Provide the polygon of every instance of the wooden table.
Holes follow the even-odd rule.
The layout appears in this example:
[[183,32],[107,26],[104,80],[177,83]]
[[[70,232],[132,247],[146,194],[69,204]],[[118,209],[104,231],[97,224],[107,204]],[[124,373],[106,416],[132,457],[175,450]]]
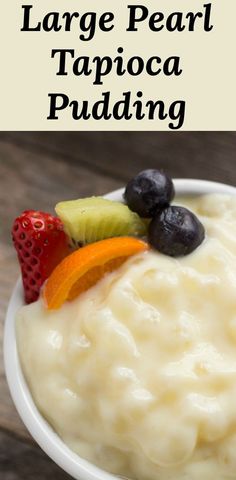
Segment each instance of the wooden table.
[[[137,133],[58,133],[0,133],[0,338],[2,338],[5,312],[11,291],[19,273],[15,253],[11,245],[10,232],[12,221],[22,210],[30,208],[52,211],[55,204],[59,200],[105,193],[123,185],[131,175],[146,167],[164,167],[172,176],[206,178],[236,185],[236,133],[153,133],[149,132]],[[65,480],[69,477],[53,464],[33,441],[23,425],[11,401],[4,375],[1,347],[0,352],[0,480],[40,480],[49,479]]]

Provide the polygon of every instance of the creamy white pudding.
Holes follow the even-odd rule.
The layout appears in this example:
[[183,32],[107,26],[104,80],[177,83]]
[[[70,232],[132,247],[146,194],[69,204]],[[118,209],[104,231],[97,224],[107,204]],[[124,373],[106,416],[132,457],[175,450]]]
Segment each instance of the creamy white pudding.
[[17,340],[23,370],[37,407],[68,446],[80,455],[110,472],[139,480],[217,480],[236,479],[236,198],[224,195],[210,195],[191,199],[175,200],[196,213],[206,228],[206,240],[192,255],[175,259],[150,251],[133,258],[74,301],[66,304],[58,311],[47,312],[41,300],[21,309],[17,316]]

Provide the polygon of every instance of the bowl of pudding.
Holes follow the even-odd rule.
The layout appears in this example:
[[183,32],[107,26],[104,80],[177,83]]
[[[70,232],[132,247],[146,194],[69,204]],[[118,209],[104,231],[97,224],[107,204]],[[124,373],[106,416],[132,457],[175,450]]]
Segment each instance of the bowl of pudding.
[[[131,258],[118,269],[107,275],[93,287],[57,310],[46,311],[42,298],[29,305],[24,305],[22,285],[18,280],[10,301],[5,324],[4,355],[7,379],[13,400],[24,423],[41,448],[60,466],[76,480],[114,480],[119,477],[135,480],[216,480],[236,479],[236,194],[236,188],[208,181],[176,179],[174,183],[176,192],[174,203],[187,208],[196,214],[204,226],[206,235],[202,244],[190,255],[174,258],[150,249]],[[122,201],[123,189],[108,194],[109,200]]]

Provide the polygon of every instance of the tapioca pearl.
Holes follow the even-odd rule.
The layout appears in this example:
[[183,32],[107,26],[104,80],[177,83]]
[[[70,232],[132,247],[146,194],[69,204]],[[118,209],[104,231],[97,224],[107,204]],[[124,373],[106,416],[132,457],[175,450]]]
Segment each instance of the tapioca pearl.
[[131,419],[136,420],[143,418],[151,408],[155,401],[154,397],[150,391],[144,388],[136,386],[138,387],[132,387],[128,389],[126,399],[126,410]]
[[140,299],[144,302],[151,305],[159,310],[160,312],[169,310],[171,314],[176,311],[175,299],[177,299],[176,292],[179,286],[179,280],[175,272],[162,272],[160,271],[156,273],[155,278],[153,278],[153,274],[150,278],[148,275],[134,280],[134,287],[137,292]]
[[125,366],[119,365],[121,366],[115,366],[112,370],[111,372],[112,376],[116,382],[122,383],[122,385],[127,384],[131,384],[138,385],[139,381],[135,372],[132,368]]
[[118,365],[116,364],[111,367],[109,374],[110,382],[116,386],[116,390],[117,394],[119,393],[122,397],[126,399],[126,403],[131,400],[131,395],[132,389],[139,385],[139,381],[133,368],[123,365]]
[[196,433],[193,428],[189,429],[183,426],[177,428],[179,429],[169,431],[168,426],[162,433],[162,437],[158,439],[158,444],[151,445],[149,450],[146,448],[146,453],[149,458],[155,463],[162,467],[172,467],[180,465],[185,463],[189,460],[193,453],[195,448],[196,442]]
[[199,429],[199,437],[205,441],[209,442],[213,442],[221,440],[227,432],[229,427],[229,424],[227,416],[222,412],[218,413],[218,415],[215,411],[214,413],[209,413],[208,417],[203,422]]
[[117,472],[123,472],[127,471],[128,461],[124,452],[115,447],[104,445],[97,445],[95,448],[96,459],[98,463],[102,468],[104,464],[104,459],[106,459],[106,467],[108,471],[116,473]]
[[[217,201],[215,195],[207,196],[204,195],[199,201],[197,208],[198,213],[201,215],[211,218],[218,218],[232,209],[230,196],[226,195],[219,195]],[[219,206],[219,198],[220,200],[220,209]]]
[[118,391],[117,395],[113,398],[113,404],[111,404],[111,400],[112,392],[109,397],[109,393],[104,393],[96,399],[96,409],[101,419],[104,424],[102,429],[106,430],[108,436],[113,433],[117,434],[120,429],[119,433],[126,433],[129,429],[129,422],[127,422],[127,419],[121,410],[122,409],[118,410],[118,405],[120,405],[122,397]]
[[[117,379],[114,384],[116,388],[116,397],[118,400],[119,407],[122,413],[122,418],[125,419],[129,423],[139,422],[150,410],[155,401],[155,399],[151,392],[147,389],[143,387],[133,380],[133,378],[118,382]],[[111,380],[112,383],[112,377]]]
[[197,431],[196,426],[176,413],[171,415],[167,410],[164,415],[162,410],[156,419],[154,414],[149,416],[149,421],[145,421],[143,434],[139,435],[138,440],[143,439],[143,442],[141,446],[143,452],[151,461],[160,467],[175,467],[184,464],[190,459],[194,452],[197,441]]
[[199,433],[199,439],[203,441],[209,442],[213,442],[218,440],[222,438],[228,430],[229,420],[227,414],[224,412],[227,411],[226,405],[224,406],[224,402],[219,399],[215,397],[210,397],[202,394],[190,393],[186,398],[182,406],[184,410],[195,424],[197,426]]
[[136,325],[134,325],[135,331],[135,338],[138,338],[142,342],[157,340],[157,336],[159,335],[160,331],[160,324],[161,320],[160,313],[155,309],[151,305],[143,304],[138,311],[135,318]]
[[165,319],[163,318],[162,328],[163,330],[163,341],[168,349],[171,351],[189,350],[193,345],[198,335],[198,328],[197,323],[195,319],[192,315],[185,311],[181,311],[176,317],[176,321],[172,323],[165,322]]
[[235,478],[236,476],[236,434],[233,435],[222,442],[218,449],[218,460],[219,464],[222,469],[224,474],[227,475],[227,478]]

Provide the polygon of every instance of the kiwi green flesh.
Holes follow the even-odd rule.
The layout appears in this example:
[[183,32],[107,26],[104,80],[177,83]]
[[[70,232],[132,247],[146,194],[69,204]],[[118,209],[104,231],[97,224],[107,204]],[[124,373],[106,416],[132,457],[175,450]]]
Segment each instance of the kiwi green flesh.
[[115,202],[101,197],[92,197],[83,199],[61,202],[57,204],[55,209],[57,214],[63,223],[66,232],[72,240],[73,244],[85,244],[112,237],[129,235],[134,236],[145,236],[147,229],[145,223],[137,214],[133,212],[125,205],[119,202]]

